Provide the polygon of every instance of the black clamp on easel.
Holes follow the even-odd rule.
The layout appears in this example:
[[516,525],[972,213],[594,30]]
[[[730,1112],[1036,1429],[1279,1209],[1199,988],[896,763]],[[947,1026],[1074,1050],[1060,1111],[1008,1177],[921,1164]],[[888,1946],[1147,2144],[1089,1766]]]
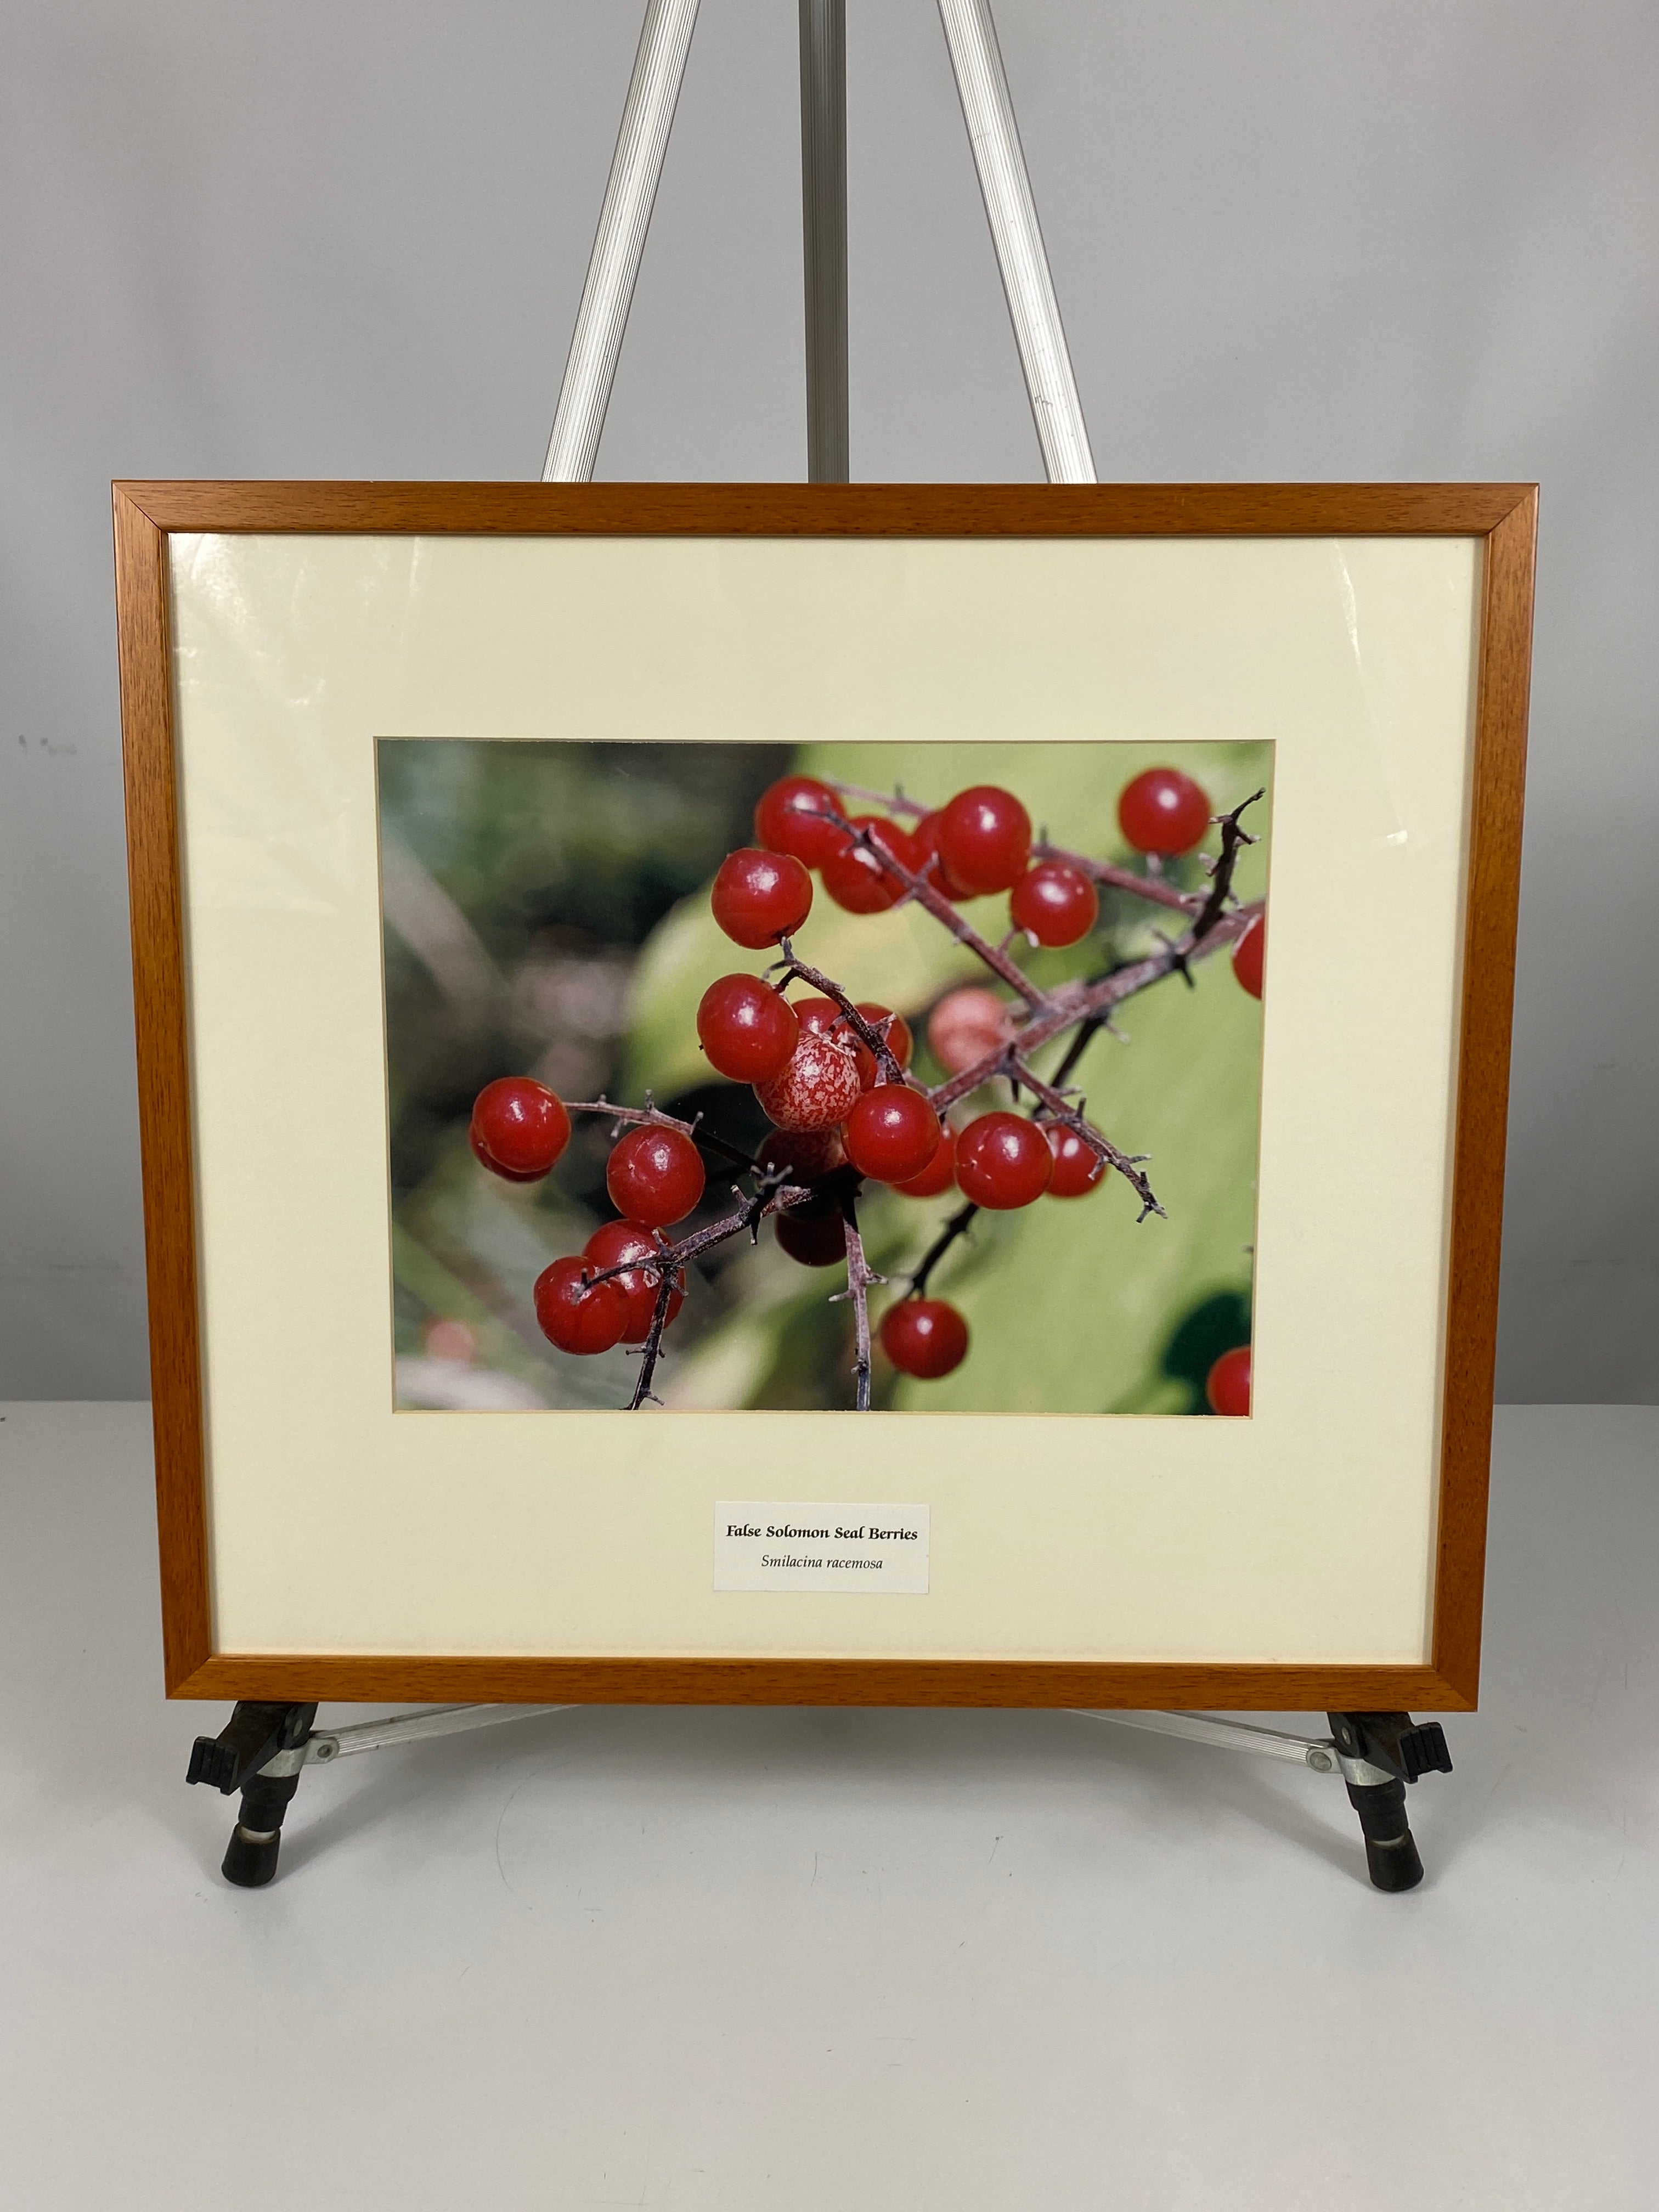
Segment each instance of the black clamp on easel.
[[278,1859],[282,1826],[312,1742],[317,1705],[240,1702],[218,1738],[198,1737],[193,1744],[186,1775],[188,1784],[208,1784],[228,1796],[241,1791],[240,1817],[233,1830],[221,1869],[234,1887],[262,1887],[274,1877]]

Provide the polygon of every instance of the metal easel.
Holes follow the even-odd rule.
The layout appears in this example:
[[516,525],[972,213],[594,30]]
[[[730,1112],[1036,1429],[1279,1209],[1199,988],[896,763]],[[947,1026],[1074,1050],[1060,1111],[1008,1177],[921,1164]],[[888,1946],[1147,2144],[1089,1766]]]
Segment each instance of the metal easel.
[[[649,0],[542,473],[544,482],[586,482],[592,473],[700,0]],[[1048,481],[1095,483],[1090,445],[988,0],[937,0]],[[844,0],[799,0],[808,478],[817,483],[849,481]],[[315,1705],[240,1702],[218,1738],[197,1738],[186,1777],[243,1799],[222,1866],[226,1879],[241,1887],[268,1883],[276,1871],[283,1821],[305,1767],[468,1729],[578,1707],[453,1706],[318,1731]],[[1451,1771],[1441,1724],[1413,1724],[1408,1713],[1330,1713],[1330,1735],[1304,1737],[1223,1717],[1182,1712],[1110,1711],[1079,1716],[1281,1760],[1343,1778],[1362,1828],[1371,1882],[1387,1892],[1414,1887],[1423,1871],[1406,1814],[1406,1788],[1425,1772]]]

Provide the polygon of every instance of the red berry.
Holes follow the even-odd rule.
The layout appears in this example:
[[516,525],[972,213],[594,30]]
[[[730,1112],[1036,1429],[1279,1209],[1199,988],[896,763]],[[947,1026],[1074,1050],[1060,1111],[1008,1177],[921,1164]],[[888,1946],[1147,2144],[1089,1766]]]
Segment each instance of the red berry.
[[878,1085],[861,1097],[848,1116],[843,1139],[848,1159],[860,1173],[878,1182],[898,1183],[921,1173],[931,1164],[942,1134],[938,1114],[921,1091],[889,1083]]
[[[843,836],[839,848],[821,865],[824,890],[843,909],[858,914],[871,914],[889,909],[906,896],[906,887],[899,877],[890,872],[867,848]],[[909,834],[896,823],[882,817],[866,815],[852,817],[853,827],[868,830],[878,843],[912,874],[919,873],[924,860]]]
[[645,1125],[630,1129],[613,1148],[607,1165],[606,1185],[612,1201],[623,1216],[650,1229],[678,1223],[691,1212],[702,1196],[705,1182],[703,1165],[694,1143],[683,1132],[655,1125]]
[[919,1174],[893,1186],[902,1194],[918,1199],[933,1198],[954,1187],[956,1133],[947,1124],[942,1129],[939,1141],[931,1161]]
[[798,1039],[799,1025],[795,1012],[775,990],[755,976],[736,974],[717,979],[703,994],[697,1011],[696,1027],[703,1050],[718,1073],[732,1080],[751,1084],[769,1079],[786,1066]]
[[1251,1409],[1251,1349],[1246,1345],[1226,1352],[1212,1364],[1206,1379],[1206,1394],[1212,1410],[1220,1416],[1248,1416]]
[[1189,851],[1200,843],[1212,816],[1209,797],[1198,783],[1177,769],[1157,767],[1140,773],[1126,786],[1118,802],[1119,825],[1127,843],[1140,853],[1171,856]]
[[927,1041],[934,1056],[949,1074],[957,1074],[1004,1047],[1012,1034],[1010,1006],[988,989],[970,986],[950,993],[935,1006],[927,1024]]
[[945,873],[969,896],[1009,890],[1025,871],[1031,839],[1031,825],[1026,809],[1013,794],[994,786],[980,786],[959,793],[945,805],[938,834],[938,855]]
[[844,1121],[860,1095],[856,1059],[851,1048],[836,1039],[822,1036],[804,1027],[794,1053],[781,1074],[754,1090],[763,1110],[775,1125],[786,1130],[814,1130],[830,1127]]
[[1078,942],[1092,930],[1098,917],[1098,896],[1091,879],[1068,863],[1049,860],[1035,865],[1015,884],[1009,901],[1012,923],[1046,947],[1063,947]]
[[501,1167],[482,1145],[475,1127],[469,1132],[470,1146],[476,1160],[495,1175],[508,1182],[526,1183],[542,1180],[542,1174],[538,1171],[515,1171]]
[[1042,1127],[1010,1112],[996,1111],[978,1116],[958,1135],[956,1154],[956,1178],[965,1197],[988,1210],[1011,1210],[1031,1203],[1047,1189],[1053,1174],[1054,1157]]
[[584,1275],[592,1273],[592,1263],[585,1258],[566,1258],[555,1261],[536,1280],[532,1295],[540,1329],[557,1348],[570,1353],[593,1354],[607,1351],[621,1340],[629,1319],[629,1299],[617,1281],[584,1284]]
[[839,1006],[828,997],[814,994],[796,1000],[792,1004],[800,1030],[823,1037],[833,1037],[848,1049],[853,1048],[854,1041],[849,1026]]
[[921,817],[912,832],[914,842],[924,861],[923,872],[930,882],[947,897],[958,902],[975,896],[950,875],[939,854],[939,835],[944,818],[944,810],[935,810]]
[[1249,994],[1261,1000],[1263,996],[1266,927],[1264,916],[1258,916],[1236,945],[1232,955],[1232,968],[1237,980]]
[[[658,1249],[651,1231],[640,1223],[623,1220],[605,1224],[590,1237],[583,1250],[594,1272],[604,1272],[632,1261],[653,1259]],[[652,1326],[659,1288],[659,1281],[641,1268],[611,1279],[627,1298],[628,1316],[621,1340],[631,1344],[644,1343]],[[684,1294],[677,1288],[671,1295],[665,1319],[672,1323],[684,1303]]]
[[786,1210],[773,1216],[777,1242],[788,1256],[805,1267],[831,1266],[847,1256],[843,1218],[838,1211],[807,1215]]
[[487,1085],[474,1103],[470,1131],[472,1150],[483,1164],[510,1180],[535,1180],[547,1174],[565,1149],[572,1132],[569,1118],[562,1102],[545,1086],[528,1077],[505,1077]]
[[937,1379],[952,1371],[963,1360],[969,1347],[969,1328],[959,1310],[944,1300],[908,1298],[888,1310],[878,1329],[882,1346],[891,1363],[902,1372],[921,1379]]
[[714,920],[727,936],[748,949],[760,949],[797,930],[805,920],[812,904],[813,890],[811,877],[798,858],[744,847],[728,855],[718,872],[710,896]]
[[1080,1197],[1098,1188],[1106,1172],[1105,1161],[1076,1131],[1062,1124],[1046,1124],[1048,1139],[1054,1162],[1047,1194],[1061,1200]]
[[810,868],[818,866],[844,843],[845,835],[836,817],[843,812],[841,802],[829,787],[811,777],[793,775],[777,781],[762,796],[754,812],[756,844],[769,850],[793,856]]
[[775,1128],[763,1141],[757,1155],[763,1168],[784,1170],[789,1182],[802,1187],[829,1173],[844,1162],[845,1155],[838,1131],[834,1126],[808,1130]]

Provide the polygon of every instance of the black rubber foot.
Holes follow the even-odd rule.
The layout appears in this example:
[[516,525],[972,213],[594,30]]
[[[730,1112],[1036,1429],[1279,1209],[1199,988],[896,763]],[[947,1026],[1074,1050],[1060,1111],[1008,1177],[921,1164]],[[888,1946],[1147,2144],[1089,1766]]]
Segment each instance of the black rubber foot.
[[1371,1883],[1381,1891],[1394,1893],[1405,1892],[1417,1886],[1423,1878],[1424,1868],[1413,1838],[1408,1832],[1396,1840],[1383,1843],[1367,1837],[1365,1845],[1367,1864]]
[[280,1831],[254,1835],[238,1824],[233,1830],[221,1869],[226,1880],[233,1885],[250,1888],[269,1884],[276,1871],[281,1840]]
[[1397,1778],[1376,1784],[1347,1784],[1347,1794],[1358,1818],[1364,1837],[1368,1869],[1372,1884],[1383,1892],[1397,1893],[1414,1887],[1423,1878],[1424,1869],[1411,1832],[1406,1811],[1406,1785]]

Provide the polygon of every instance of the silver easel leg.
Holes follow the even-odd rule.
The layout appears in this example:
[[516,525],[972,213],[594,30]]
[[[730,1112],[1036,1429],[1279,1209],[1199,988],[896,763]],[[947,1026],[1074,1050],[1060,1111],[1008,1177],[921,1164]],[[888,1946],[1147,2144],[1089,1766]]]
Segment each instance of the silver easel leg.
[[808,481],[848,483],[850,474],[848,422],[845,0],[799,0],[807,412]]
[[[185,1778],[242,1796],[241,1817],[234,1829],[222,1870],[234,1885],[252,1887],[269,1882],[276,1873],[283,1823],[304,1767],[477,1728],[582,1708],[562,1705],[441,1707],[329,1730],[314,1728],[316,1705],[242,1702],[217,1739],[197,1738]],[[1341,1775],[1362,1827],[1370,1880],[1381,1890],[1406,1891],[1421,1879],[1422,1869],[1405,1813],[1406,1787],[1426,1772],[1452,1771],[1443,1732],[1437,1722],[1415,1725],[1404,1712],[1331,1714],[1334,1736],[1305,1737],[1220,1716],[1164,1711],[1092,1711],[1079,1716],[1296,1763],[1319,1772]]]
[[592,477],[697,12],[698,0],[649,0],[542,475],[543,482],[581,482]]
[[994,28],[988,0],[938,0],[941,17],[1048,480],[1054,483],[1093,483],[1097,476]]

